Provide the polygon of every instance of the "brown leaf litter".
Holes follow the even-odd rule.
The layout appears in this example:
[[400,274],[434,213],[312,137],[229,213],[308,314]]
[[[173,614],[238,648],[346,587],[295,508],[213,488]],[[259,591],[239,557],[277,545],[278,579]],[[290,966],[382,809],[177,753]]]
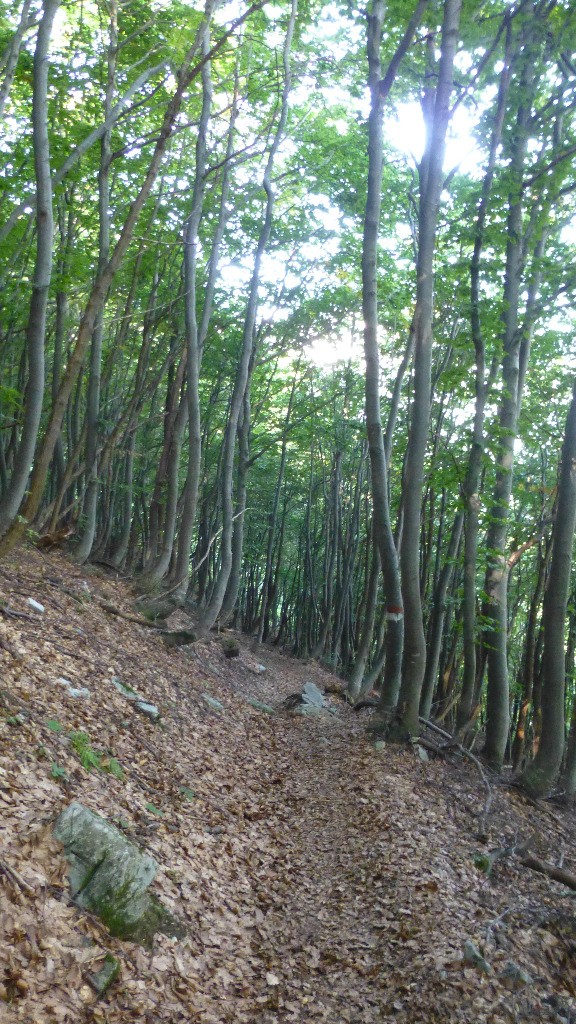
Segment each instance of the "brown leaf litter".
[[[576,916],[573,892],[506,857],[487,878],[477,856],[536,834],[536,851],[574,871],[574,813],[534,808],[518,793],[496,783],[487,841],[474,837],[484,800],[482,780],[471,763],[421,762],[411,750],[388,746],[376,751],[366,732],[367,717],[356,715],[336,696],[329,697],[333,715],[300,719],[281,710],[284,698],[310,679],[322,688],[335,679],[317,665],[296,662],[267,647],[252,651],[242,636],[240,657],[230,661],[217,638],[168,651],[155,631],[105,612],[104,601],[132,615],[132,597],[126,585],[97,570],[69,565],[59,554],[24,549],[0,568],[0,1020],[26,1024],[137,1021],[268,1024],[327,1021],[332,1024],[576,1022]],[[58,812],[74,798],[108,818],[156,858],[161,867],[153,890],[188,926],[189,936],[180,942],[158,935],[152,952],[111,937],[97,920],[69,903],[65,860],[50,831]],[[122,962],[119,979],[100,1000],[89,982],[109,952]],[[161,709],[161,723],[153,724],[110,684],[113,676]],[[462,958],[469,939],[491,965],[488,974]],[[272,716],[249,705],[248,696],[275,706]],[[79,752],[88,744],[98,766],[83,766]],[[519,981],[509,963],[531,976]]]

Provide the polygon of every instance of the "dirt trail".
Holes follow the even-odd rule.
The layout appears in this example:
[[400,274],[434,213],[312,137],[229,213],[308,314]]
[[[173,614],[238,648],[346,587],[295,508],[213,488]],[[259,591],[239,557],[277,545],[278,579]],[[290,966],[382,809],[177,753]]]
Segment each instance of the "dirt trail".
[[[242,640],[241,657],[227,661],[218,639],[170,652],[151,631],[103,611],[103,600],[132,613],[132,596],[122,584],[68,565],[62,558],[30,551],[0,569],[0,699],[0,1021],[122,1024],[129,1021],[213,1024],[283,1024],[328,1021],[332,1024],[420,1024],[576,1022],[576,924],[572,893],[506,860],[489,879],[475,864],[478,855],[536,830],[545,852],[564,851],[566,868],[574,865],[574,817],[566,815],[561,825],[497,786],[487,842],[474,837],[484,799],[481,781],[473,766],[420,761],[411,750],[388,746],[377,751],[366,732],[366,722],[333,696],[330,715],[302,719],[283,711],[283,700],[309,678],[322,687],[332,678],[315,664],[303,665],[266,648],[255,652]],[[189,936],[178,944],[160,935],[152,952],[111,938],[102,926],[69,903],[65,861],[51,835],[52,820],[71,799],[78,799],[115,822],[157,859],[160,869],[155,888],[162,901],[186,921]],[[160,707],[163,720],[158,727],[136,714],[109,682],[114,675]],[[108,951],[121,961],[121,978],[100,1001],[87,982]],[[120,777],[81,764],[73,742],[81,731],[104,764],[112,755],[123,769]],[[481,949],[491,966],[488,974],[462,959],[467,940]],[[89,698],[73,698],[58,679],[89,688]],[[507,977],[511,964],[530,973],[530,982]],[[274,705],[274,715],[253,708],[247,697]],[[30,610],[28,596],[45,605],[41,615]]]

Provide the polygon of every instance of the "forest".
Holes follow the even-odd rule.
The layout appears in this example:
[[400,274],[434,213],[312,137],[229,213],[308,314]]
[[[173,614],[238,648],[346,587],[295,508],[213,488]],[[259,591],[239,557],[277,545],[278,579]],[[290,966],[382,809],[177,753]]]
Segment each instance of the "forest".
[[18,543],[63,544],[76,564],[99,563],[135,583],[140,611],[158,620],[183,608],[201,631],[227,625],[300,658],[315,659],[345,680],[350,701],[377,700],[382,730],[394,738],[414,737],[431,718],[464,746],[473,740],[492,770],[511,765],[528,794],[576,796],[576,584],[571,573],[576,515],[576,354],[572,305],[576,282],[576,5],[570,0],[371,0],[365,8],[349,0],[220,0],[25,0],[0,4],[0,556],[5,559]]

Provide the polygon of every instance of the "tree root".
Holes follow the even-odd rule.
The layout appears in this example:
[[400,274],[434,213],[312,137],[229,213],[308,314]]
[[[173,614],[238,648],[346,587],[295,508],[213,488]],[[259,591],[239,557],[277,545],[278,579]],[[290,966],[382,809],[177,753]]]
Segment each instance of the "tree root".
[[443,755],[451,750],[455,750],[474,764],[479,772],[486,791],[485,803],[479,818],[479,831],[480,835],[486,835],[486,822],[491,809],[493,798],[492,788],[483,766],[478,757],[460,743],[448,732],[427,719],[420,718],[420,722],[428,728],[442,737],[446,741],[438,746],[438,752]]

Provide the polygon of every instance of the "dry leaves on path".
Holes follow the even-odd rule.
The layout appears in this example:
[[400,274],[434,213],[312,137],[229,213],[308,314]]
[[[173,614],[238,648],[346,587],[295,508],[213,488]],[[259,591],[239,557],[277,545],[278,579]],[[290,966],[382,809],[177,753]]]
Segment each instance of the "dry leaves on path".
[[[0,570],[0,660],[0,1020],[24,1022],[198,1021],[203,1024],[317,1022],[367,1024],[463,1021],[469,1024],[576,1020],[576,930],[573,895],[510,858],[497,863],[490,879],[481,868],[479,855],[535,830],[548,856],[563,850],[565,867],[574,869],[574,816],[555,821],[524,802],[521,796],[496,787],[490,837],[484,844],[473,837],[483,802],[482,782],[473,765],[418,761],[412,751],[389,747],[376,751],[365,734],[365,722],[333,696],[331,716],[301,719],[281,711],[283,699],[309,679],[321,687],[333,678],[316,665],[298,663],[268,649],[250,650],[240,637],[241,657],[229,660],[217,639],[169,651],[152,631],[103,611],[103,601],[132,614],[128,588],[99,573],[69,565],[60,556],[24,550]],[[187,922],[189,935],[179,943],[159,935],[151,952],[111,938],[99,922],[69,904],[65,863],[50,830],[57,813],[73,798],[108,818],[153,855],[161,866],[155,889],[165,904]],[[88,982],[109,951],[121,961],[121,977],[100,1000]],[[158,707],[162,720],[154,725],[111,683],[113,677]],[[486,957],[489,974],[462,958],[467,940]],[[276,707],[274,716],[250,706],[248,696]],[[27,603],[30,597],[45,608],[41,614]],[[509,968],[527,972],[523,982]]]

